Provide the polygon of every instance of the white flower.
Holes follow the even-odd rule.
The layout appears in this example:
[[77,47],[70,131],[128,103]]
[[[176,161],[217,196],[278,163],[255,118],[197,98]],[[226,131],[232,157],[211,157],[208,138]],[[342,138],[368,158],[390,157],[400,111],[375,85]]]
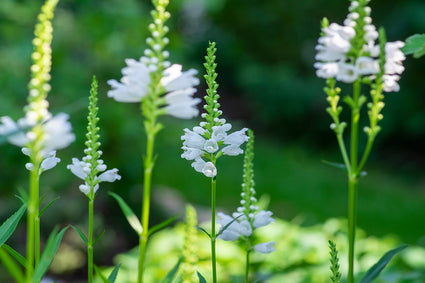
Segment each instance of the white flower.
[[72,128],[71,124],[68,120],[69,116],[64,113],[60,113],[55,116],[43,124],[44,136],[44,146],[41,152],[50,152],[55,150],[64,148],[66,147],[75,140],[75,136],[72,132]]
[[193,160],[199,158],[204,152],[205,151],[196,148],[192,148],[185,146],[184,146],[181,148],[185,151],[184,152],[181,156],[181,157],[186,159],[187,160]]
[[[2,136],[6,136],[8,141],[12,144],[21,147],[26,145],[29,141],[25,133],[20,125],[19,120],[17,124],[12,118],[11,118],[7,116],[4,116],[0,118],[1,125],[0,123],[0,135]],[[20,121],[26,120],[25,119],[25,118],[21,118]]]
[[275,219],[271,217],[273,213],[271,211],[267,211],[261,210],[263,211],[260,211],[256,214],[253,222],[253,226],[256,228],[262,227],[274,222],[275,222]]
[[236,156],[243,153],[243,151],[240,147],[240,145],[235,144],[233,145],[234,144],[227,146],[222,149],[223,154],[231,156]]
[[193,88],[192,87],[199,84],[199,79],[194,76],[198,73],[195,69],[191,69],[185,72],[181,72],[182,66],[178,64],[174,64],[166,69],[163,74],[164,74],[163,78],[161,79],[161,83],[168,92],[189,88]]
[[378,61],[370,57],[362,56],[356,60],[356,67],[358,74],[365,75],[371,75],[375,74],[379,72],[379,65]]
[[336,74],[336,79],[343,82],[348,83],[353,83],[358,77],[358,69],[354,66],[350,64],[344,63],[339,63],[339,71],[337,75]]
[[383,76],[384,82],[384,89],[382,89],[386,92],[398,92],[400,89],[400,85],[399,87],[398,80],[401,78],[397,75],[385,75]]
[[245,134],[248,129],[246,128],[242,128],[244,129],[235,132],[231,134],[226,136],[223,141],[225,145],[226,144],[233,145],[238,145],[238,146],[245,142],[249,139],[247,135]]
[[215,153],[219,148],[219,147],[216,140],[213,138],[210,139],[206,141],[205,140],[204,146],[204,150],[209,153]]
[[232,241],[237,240],[240,236],[240,224],[230,216],[220,212],[216,214],[219,218],[217,219],[217,223],[221,225],[223,230],[223,228],[230,223],[232,223],[224,229],[218,237],[218,238],[227,241]]
[[112,90],[108,91],[108,96],[113,98],[119,102],[141,102],[141,99],[146,95],[148,90],[148,86],[150,82],[150,72],[146,64],[143,62],[142,57],[139,62],[133,59],[127,59],[125,60],[127,67],[123,68],[122,71],[123,76],[120,82],[112,79],[107,82],[112,88]]
[[204,143],[205,143],[205,139],[199,134],[186,128],[187,129],[184,129],[185,134],[181,137],[181,140],[184,140],[183,145],[189,148],[203,149]]
[[316,69],[316,74],[318,77],[327,79],[328,78],[332,78],[336,76],[339,70],[338,63],[334,62],[325,63],[317,62],[314,65],[314,66],[317,70]]
[[204,165],[203,169],[202,167],[202,173],[207,177],[211,177],[211,178],[216,176],[217,174],[217,170],[215,166],[212,162],[206,162]]
[[[56,151],[50,151],[52,152],[45,153],[42,157],[43,159],[40,165],[39,171],[39,175],[40,174],[45,171],[51,169],[57,165],[60,161],[60,159],[56,157]],[[28,147],[23,147],[22,149],[22,153],[28,156],[31,156],[31,151]],[[26,169],[30,171],[34,169],[34,164],[32,163],[26,163],[25,165]]]
[[183,119],[189,119],[198,116],[199,111],[196,106],[202,99],[192,97],[196,90],[195,88],[187,88],[182,90],[177,90],[169,93],[164,97],[168,105],[165,108],[166,113],[172,116]]
[[267,242],[258,244],[254,246],[254,250],[260,253],[262,253],[267,254],[275,251],[274,245],[277,244],[273,241],[269,242]]
[[109,170],[103,173],[98,177],[100,183],[101,182],[113,182],[116,180],[120,180],[121,178],[121,176],[116,173],[118,173],[118,169],[114,168],[114,169]]
[[213,138],[217,141],[223,141],[227,135],[227,133],[226,132],[230,130],[232,127],[232,125],[228,123],[223,124],[225,125],[217,126],[213,126],[212,129],[213,130],[212,134],[212,138]]

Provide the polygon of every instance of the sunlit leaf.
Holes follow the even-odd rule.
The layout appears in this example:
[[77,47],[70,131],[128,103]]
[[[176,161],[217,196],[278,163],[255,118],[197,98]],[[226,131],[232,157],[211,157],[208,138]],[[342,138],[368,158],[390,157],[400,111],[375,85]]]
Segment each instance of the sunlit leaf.
[[120,196],[114,193],[110,192],[109,194],[116,199],[127,220],[132,228],[136,231],[138,235],[141,235],[143,231],[143,228],[141,223],[137,216],[136,216],[132,210]]
[[162,280],[161,283],[172,283],[175,278],[175,277],[177,274],[182,261],[182,258],[180,258],[173,268],[167,274]]
[[108,278],[108,280],[110,283],[114,283],[117,277],[118,272],[120,267],[121,267],[121,263],[119,264],[113,269]]

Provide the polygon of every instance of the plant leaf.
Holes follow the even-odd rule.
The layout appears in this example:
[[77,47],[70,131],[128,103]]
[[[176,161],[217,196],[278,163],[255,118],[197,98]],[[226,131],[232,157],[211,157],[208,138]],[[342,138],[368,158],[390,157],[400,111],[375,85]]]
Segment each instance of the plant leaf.
[[105,231],[104,229],[103,232],[94,240],[93,245],[94,246],[98,241],[103,235],[104,235]]
[[207,283],[206,279],[198,272],[197,273],[199,279],[199,283]]
[[17,261],[25,268],[27,263],[26,258],[25,258],[19,253],[13,249],[13,248],[6,244],[3,244],[2,248],[7,252]]
[[162,280],[161,283],[172,283],[177,273],[182,262],[182,258],[180,258],[173,268],[172,268]]
[[56,197],[56,198],[49,202],[42,210],[39,214],[40,219],[41,217],[44,213],[54,202],[60,198],[61,197]]
[[97,276],[105,283],[110,283],[110,282],[102,273],[96,265],[94,265],[94,268],[96,276]]
[[36,267],[32,278],[32,282],[35,283],[40,282],[45,273],[50,265],[54,257],[62,239],[64,234],[69,227],[65,227],[57,234],[58,229],[56,228],[53,230],[48,239],[45,247],[40,259],[39,263]]
[[77,227],[76,227],[72,225],[70,225],[72,228],[73,229],[79,234],[80,238],[84,241],[87,246],[88,244],[88,240],[84,233]]
[[152,227],[149,231],[149,236],[158,231],[166,226],[167,226],[171,223],[176,219],[182,215],[180,214],[176,215],[175,215],[160,223]]
[[200,230],[203,232],[211,239],[211,235],[203,228],[198,226],[196,227],[199,231]]
[[136,231],[139,236],[142,234],[143,230],[142,224],[141,223],[137,216],[136,216],[132,210],[125,202],[120,196],[114,193],[110,192],[109,194],[116,199],[124,214],[126,216],[127,220],[132,228]]
[[6,242],[13,233],[15,230],[19,222],[26,210],[26,206],[24,203],[18,210],[3,223],[0,227],[0,247]]
[[26,283],[25,278],[23,273],[21,269],[13,259],[6,251],[3,246],[1,247],[0,248],[0,260],[3,264],[3,265],[9,272],[9,273],[17,283]]
[[425,34],[416,34],[407,38],[405,42],[405,46],[401,49],[406,55],[413,54],[414,58],[418,58],[425,54]]
[[112,271],[108,278],[108,280],[110,283],[114,283],[118,274],[119,268],[121,267],[121,263],[117,265]]
[[345,164],[341,163],[338,163],[325,160],[322,160],[322,162],[326,164],[334,167],[340,169],[344,169],[345,171],[346,167]]
[[360,283],[369,283],[379,276],[380,273],[397,253],[404,249],[408,246],[407,244],[403,244],[403,245],[391,250],[384,254],[382,258],[365,273],[363,277],[361,278]]

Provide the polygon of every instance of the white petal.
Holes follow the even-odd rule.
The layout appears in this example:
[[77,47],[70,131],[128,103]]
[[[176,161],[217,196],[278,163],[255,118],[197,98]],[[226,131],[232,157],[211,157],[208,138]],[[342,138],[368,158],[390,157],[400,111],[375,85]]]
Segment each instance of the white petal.
[[243,151],[240,147],[240,145],[231,145],[224,147],[222,150],[223,154],[231,156],[236,156],[243,153]]
[[256,228],[262,227],[274,222],[275,222],[275,219],[271,217],[273,213],[270,211],[266,211],[262,210],[256,214],[253,222],[253,226]]
[[121,178],[121,176],[117,174],[118,170],[119,169],[114,168],[114,169],[109,170],[101,174],[98,178],[99,178],[99,182],[113,182],[116,180],[120,180]]
[[267,242],[258,244],[254,246],[254,250],[260,253],[267,254],[275,251],[274,245],[277,244],[273,241],[269,242]]
[[54,152],[53,156],[51,156],[43,160],[41,164],[41,167],[43,170],[44,171],[51,169],[57,165],[60,161],[60,159],[55,156],[56,152],[57,151],[52,151]]
[[217,174],[217,170],[215,166],[212,162],[206,162],[203,168],[202,167],[202,172],[206,177],[210,177],[211,178],[216,176]]
[[73,164],[67,165],[67,169],[71,170],[72,173],[84,181],[87,176],[87,174],[88,173],[84,172],[82,165],[81,167],[81,162],[76,158],[72,158],[72,160]]
[[187,88],[191,88],[199,84],[199,79],[194,76],[198,73],[195,69],[191,69],[185,72],[181,72],[183,66],[175,64],[168,68],[164,72],[164,76],[161,80],[162,84],[168,92],[172,91],[179,90]]
[[231,134],[226,136],[224,139],[224,144],[239,145],[249,140],[248,136],[244,133],[249,129],[245,128],[242,128],[244,129],[235,132]]

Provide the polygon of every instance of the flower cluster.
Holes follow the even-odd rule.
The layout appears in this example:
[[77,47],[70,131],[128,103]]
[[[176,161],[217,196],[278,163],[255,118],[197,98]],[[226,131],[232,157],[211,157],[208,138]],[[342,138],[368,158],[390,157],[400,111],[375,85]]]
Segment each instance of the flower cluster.
[[142,102],[143,99],[149,96],[155,100],[155,109],[159,109],[157,114],[168,114],[175,117],[183,119],[189,119],[198,115],[198,110],[196,106],[201,99],[192,97],[197,90],[193,87],[199,84],[199,79],[195,78],[197,72],[194,68],[182,73],[182,66],[177,64],[172,64],[166,60],[169,56],[169,52],[163,49],[168,44],[169,40],[165,35],[168,31],[168,27],[163,24],[170,17],[169,13],[164,10],[169,0],[161,0],[156,3],[156,9],[152,13],[154,21],[149,27],[152,34],[146,41],[150,47],[144,51],[144,55],[138,61],[133,59],[126,59],[127,66],[122,69],[123,76],[119,82],[115,80],[109,80],[108,83],[113,89],[108,92],[108,96],[120,102]]
[[[79,186],[80,191],[84,193],[89,199],[94,199],[94,196],[98,189],[100,182],[113,182],[121,179],[121,176],[117,174],[118,170],[117,168],[105,171],[107,167],[104,162],[100,157],[102,155],[102,151],[98,150],[100,146],[98,131],[97,123],[99,119],[97,116],[98,109],[97,104],[97,91],[98,85],[94,76],[92,84],[90,99],[87,132],[86,136],[87,140],[85,144],[86,148],[83,152],[87,155],[80,160],[76,158],[72,158],[72,163],[66,167],[76,176],[85,181],[85,183]],[[102,171],[103,173],[98,176]]]
[[[42,12],[39,16],[39,22],[35,28],[35,37],[33,41],[34,49],[32,56],[33,64],[31,67],[31,79],[29,85],[29,90],[28,103],[24,108],[25,112],[25,116],[15,121],[11,118],[7,116],[0,117],[0,135],[6,137],[8,141],[12,144],[23,148],[23,153],[27,155],[42,168],[35,168],[41,172],[51,168],[59,162],[59,159],[55,157],[56,150],[64,148],[74,141],[75,137],[72,130],[68,115],[64,113],[60,113],[53,117],[48,110],[49,103],[46,99],[51,87],[49,83],[50,79],[51,61],[51,54],[52,28],[51,21],[57,0],[49,0],[42,8]],[[32,170],[34,167],[34,163],[27,163],[26,168]]]
[[208,73],[204,76],[208,84],[207,95],[204,97],[206,102],[204,106],[206,112],[201,115],[206,121],[202,121],[199,126],[195,126],[192,130],[184,129],[184,134],[181,138],[183,142],[182,150],[184,151],[181,157],[189,160],[194,160],[192,166],[196,171],[204,174],[205,176],[213,178],[218,174],[215,165],[216,160],[222,155],[226,155],[235,156],[244,153],[240,146],[249,139],[246,134],[247,128],[229,134],[227,133],[233,126],[220,117],[223,111],[219,110],[220,105],[218,102],[219,96],[217,92],[218,85],[215,81],[217,75],[215,72],[216,65],[214,61],[215,59],[215,43],[210,43],[210,47],[207,49],[208,53],[206,57],[207,63],[204,64]]
[[[235,212],[230,216],[223,213],[216,214],[219,218],[217,222],[222,226],[222,230],[218,238],[228,241],[233,241],[242,238],[246,240],[250,249],[250,239],[255,229],[266,226],[275,221],[272,217],[273,213],[270,211],[260,210],[257,204],[256,193],[254,187],[253,159],[254,155],[253,150],[254,137],[253,133],[250,129],[248,132],[249,138],[246,149],[244,161],[244,182],[242,185],[241,201],[240,202],[241,206],[237,208],[237,212]],[[254,250],[261,253],[269,253],[274,251],[274,246],[275,242],[262,243],[252,246]]]
[[[356,1],[352,0],[349,9],[349,13],[345,21],[343,26],[333,23],[329,24],[326,19],[323,22],[322,35],[319,39],[316,48],[318,52],[315,57],[317,61],[314,66],[317,70],[316,73],[319,78],[334,78],[339,81],[347,83],[351,83],[363,76],[369,76],[372,80],[380,71],[379,57],[381,52],[380,46],[375,43],[379,36],[370,16],[371,10],[366,4],[371,0],[362,0]],[[406,58],[400,49],[405,45],[400,41],[386,43],[384,50],[385,54],[385,63],[383,72],[384,84],[384,91],[388,92],[399,91],[398,81],[400,78],[400,74],[405,70],[401,62]]]

